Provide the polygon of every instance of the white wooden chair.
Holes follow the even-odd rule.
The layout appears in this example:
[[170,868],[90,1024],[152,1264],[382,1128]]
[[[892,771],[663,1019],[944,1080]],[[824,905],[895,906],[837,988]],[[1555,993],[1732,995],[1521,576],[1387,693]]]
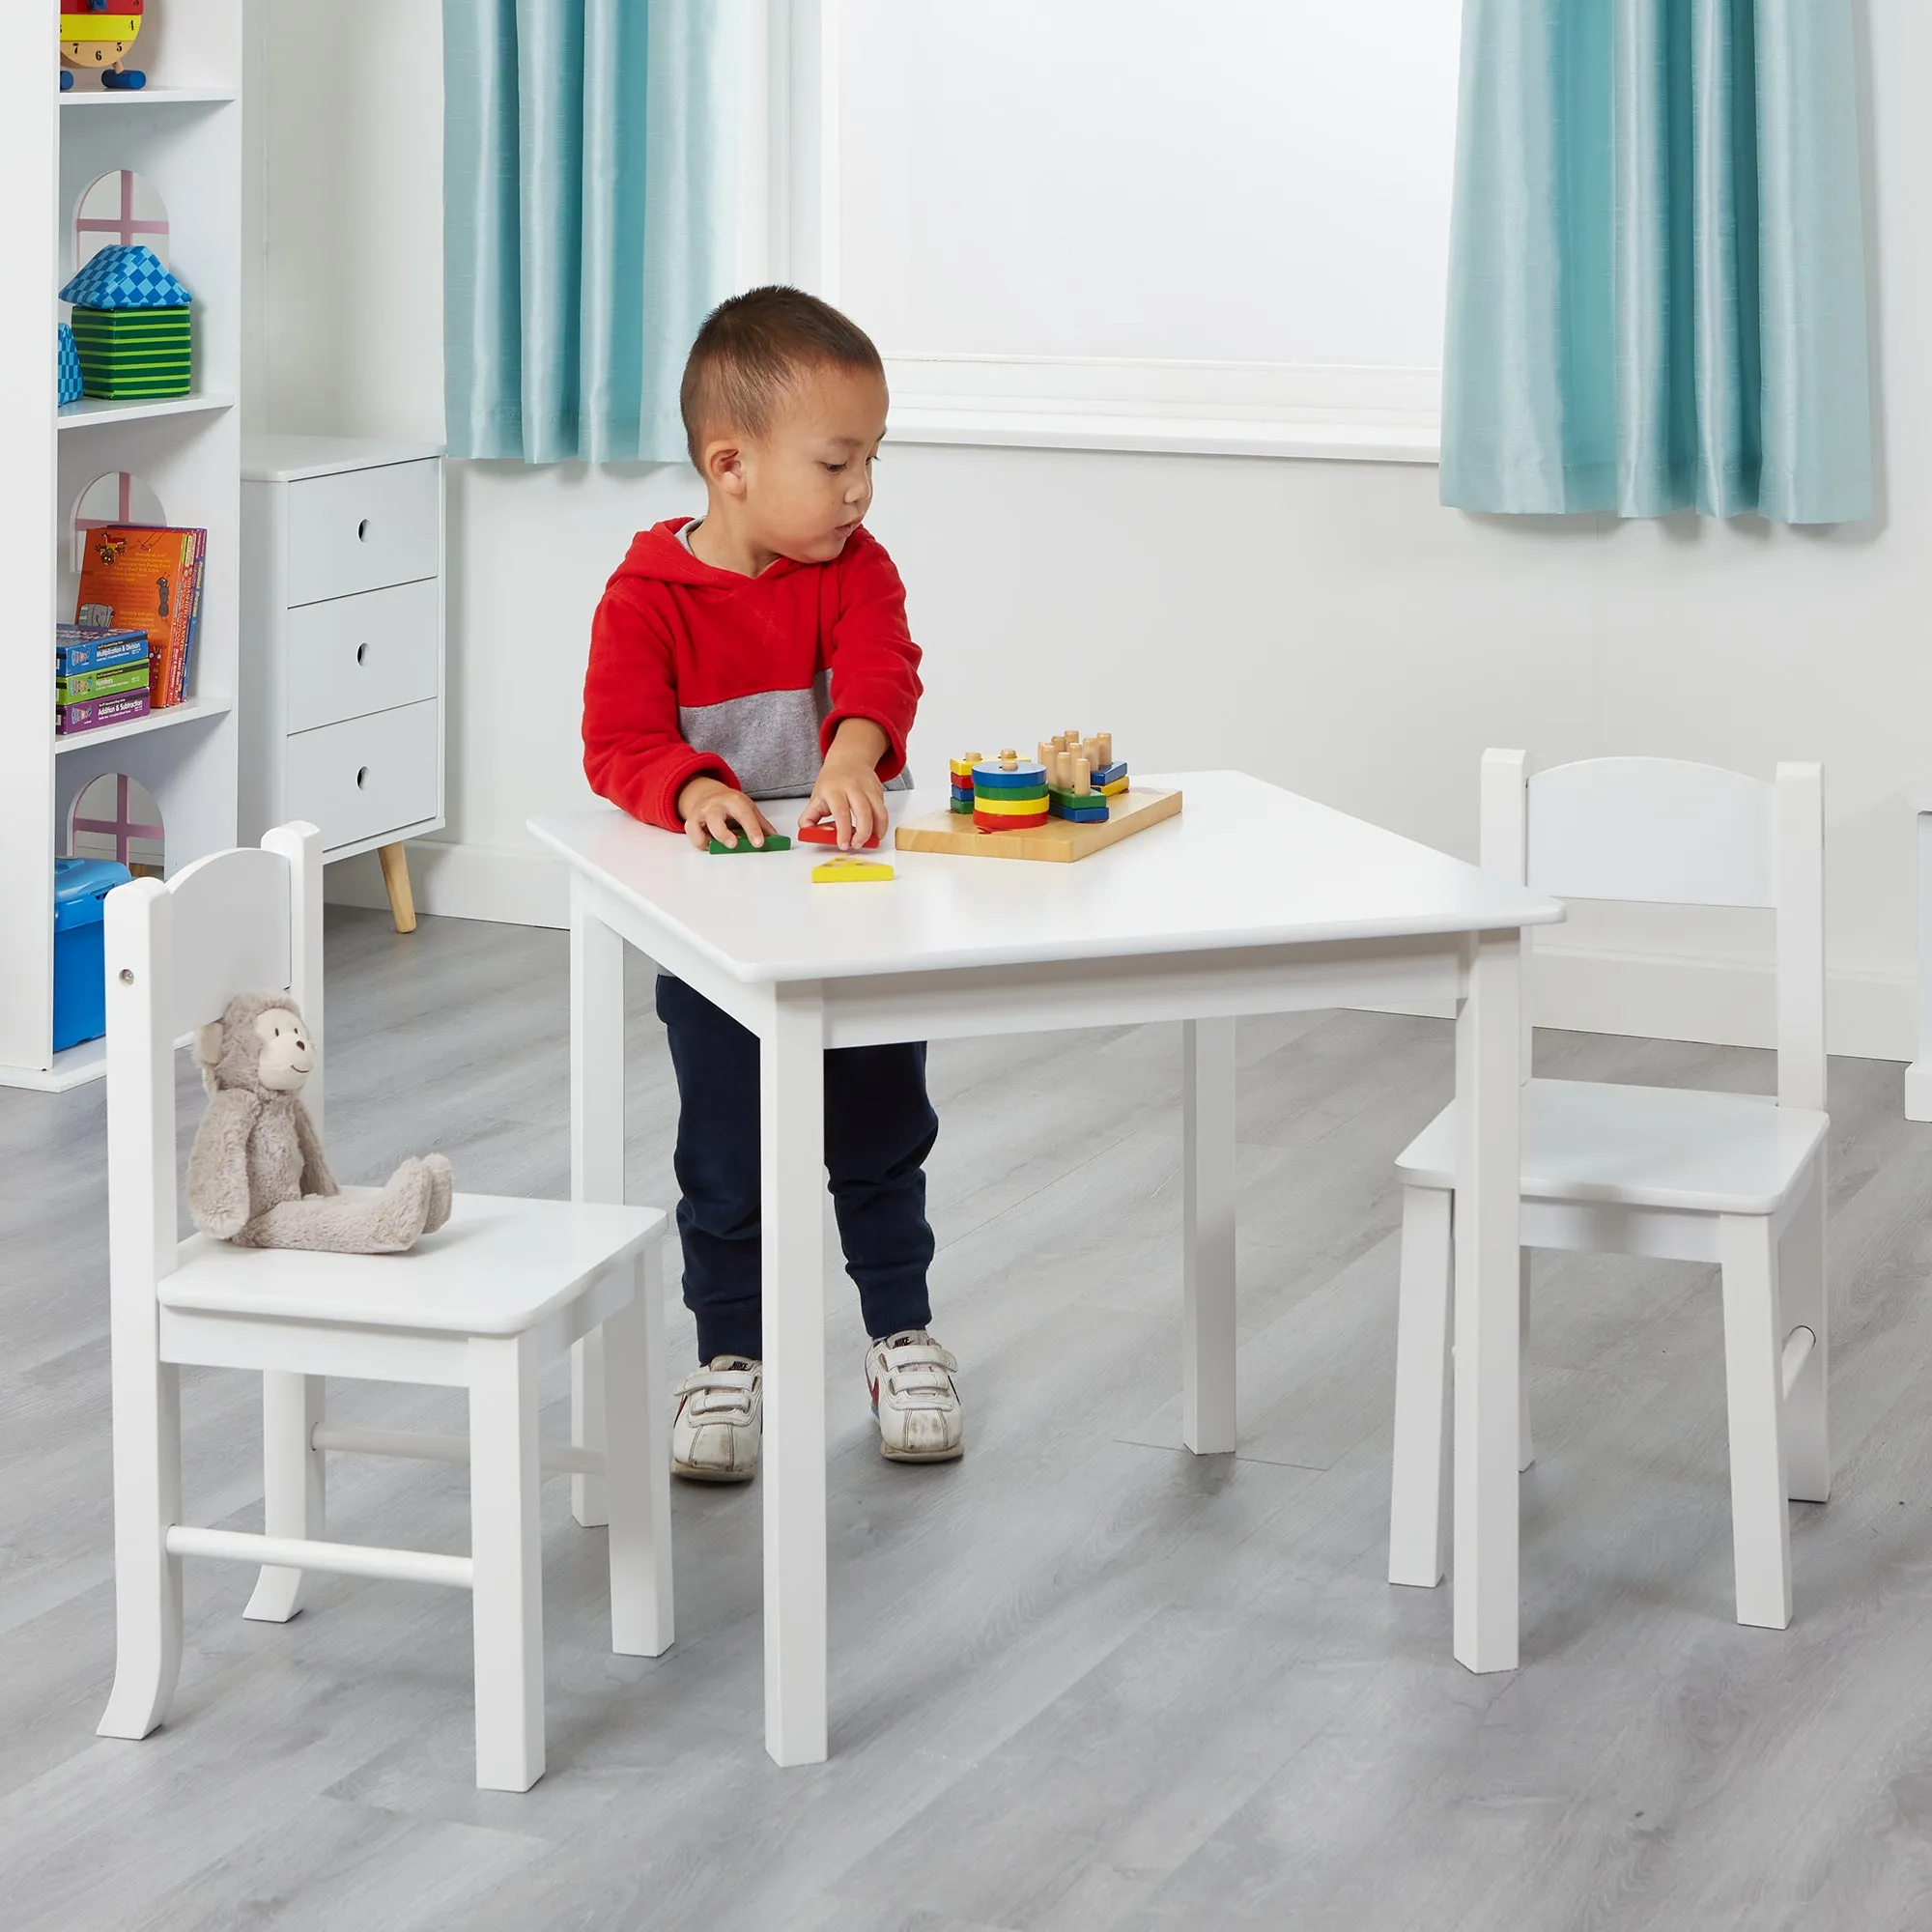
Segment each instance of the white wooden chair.
[[[1824,990],[1822,774],[1815,764],[1780,764],[1775,783],[1698,764],[1645,758],[1585,760],[1529,776],[1523,753],[1490,751],[1482,774],[1481,857],[1484,867],[1562,898],[1770,907],[1776,913],[1776,1098],[1529,1078],[1522,1118],[1523,1336],[1528,1336],[1530,1248],[1619,1253],[1718,1264],[1721,1270],[1738,1622],[1782,1630],[1792,1614],[1788,1497],[1824,1502],[1829,1494]],[[1389,1580],[1433,1588],[1444,1575],[1445,1401],[1449,1379],[1455,1122],[1452,1104],[1398,1158],[1404,1189]],[[1519,1465],[1530,1466],[1531,1441],[1526,1392],[1520,1403]]]
[[[245,1615],[276,1622],[293,1617],[309,1569],[469,1588],[473,1614],[477,1784],[525,1791],[543,1774],[545,1746],[538,1489],[541,1474],[560,1470],[605,1479],[613,1650],[655,1657],[673,1637],[660,1253],[664,1214],[649,1208],[457,1195],[449,1224],[405,1256],[365,1257],[242,1249],[198,1236],[177,1241],[176,1042],[243,989],[288,988],[321,1046],[321,838],[312,825],[271,830],[259,848],[225,851],[187,867],[169,884],[144,878],[115,890],[105,907],[113,1440],[118,1665],[100,1734],[138,1740],[165,1718],[182,1654],[182,1557],[216,1556],[263,1566]],[[470,1554],[437,1554],[324,1541],[324,1452],[350,1450],[470,1463]],[[179,1368],[185,1364],[257,1371],[264,1377],[265,1535],[189,1526],[181,1511]],[[469,1391],[469,1437],[328,1426],[323,1413],[326,1376],[462,1387]],[[540,1449],[536,1427],[539,1367],[601,1326],[606,1440],[603,1449]],[[319,1076],[303,1095],[321,1124]]]

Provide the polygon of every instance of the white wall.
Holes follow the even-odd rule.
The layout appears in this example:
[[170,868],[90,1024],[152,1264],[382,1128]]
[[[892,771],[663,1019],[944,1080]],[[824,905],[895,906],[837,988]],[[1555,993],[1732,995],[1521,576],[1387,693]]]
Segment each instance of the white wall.
[[[1918,0],[1869,0],[1876,99],[1874,201],[1889,503],[1878,529],[1814,534],[1747,526],[1477,520],[1440,509],[1432,468],[1179,456],[888,446],[872,523],[904,572],[930,692],[913,748],[925,774],[961,743],[1079,724],[1110,727],[1140,767],[1236,764],[1446,848],[1473,853],[1475,761],[1486,743],[1523,744],[1548,762],[1609,750],[1701,757],[1768,773],[1777,757],[1821,756],[1829,770],[1833,1048],[1908,1058],[1913,938],[1911,827],[1901,792],[1931,765],[1932,359],[1922,325],[1932,292],[1932,128],[1919,103],[1932,62],[1932,13]],[[268,175],[267,374],[251,391],[276,428],[437,435],[440,419],[437,0],[341,0],[327,11],[272,0],[252,17],[271,33],[267,98],[252,110]],[[695,503],[696,481],[680,471],[540,470],[460,465],[453,478],[451,850],[417,860],[426,909],[497,917],[561,905],[522,829],[527,814],[581,799],[576,704],[590,610],[633,529]],[[1761,930],[1748,916],[1699,922],[1604,908],[1560,935],[1540,990],[1542,1015],[1558,1023],[1713,1038],[1768,1039]],[[332,889],[376,903],[380,888],[343,867]]]

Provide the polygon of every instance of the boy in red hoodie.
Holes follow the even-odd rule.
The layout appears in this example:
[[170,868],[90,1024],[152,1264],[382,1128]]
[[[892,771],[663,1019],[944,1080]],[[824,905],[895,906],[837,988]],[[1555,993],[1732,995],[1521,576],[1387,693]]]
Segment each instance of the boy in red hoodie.
[[[795,289],[768,286],[726,300],[706,321],[691,352],[680,394],[689,448],[708,493],[701,520],[672,519],[638,535],[594,616],[584,704],[585,772],[595,791],[642,820],[686,834],[701,851],[712,838],[759,845],[774,831],[755,800],[810,795],[800,823],[833,822],[840,848],[863,844],[886,828],[885,790],[908,787],[904,748],[922,690],[899,576],[863,524],[889,404],[883,367],[872,342],[840,312]],[[696,1317],[699,1370],[679,1387],[673,1427],[672,1469],[696,1480],[746,1481],[755,1472],[761,1431],[759,1053],[757,1038],[677,979],[660,975],[656,990],[681,1096],[675,1165],[686,1301]],[[924,1163],[938,1129],[925,1091],[923,1043],[828,1051],[825,1071],[825,1154],[842,1244],[872,1340],[865,1366],[885,1456],[899,1461],[951,1461],[964,1446],[953,1358],[929,1337],[926,1275],[935,1245],[924,1212]]]

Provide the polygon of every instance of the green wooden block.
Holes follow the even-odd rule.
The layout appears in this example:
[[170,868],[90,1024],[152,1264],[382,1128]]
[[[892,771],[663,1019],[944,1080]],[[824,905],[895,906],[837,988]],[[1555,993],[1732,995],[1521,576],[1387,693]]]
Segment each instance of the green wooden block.
[[770,853],[790,850],[791,841],[788,837],[778,835],[767,836],[762,847],[753,845],[747,837],[741,834],[737,845],[727,845],[713,838],[709,842],[709,851],[712,855],[728,856]]

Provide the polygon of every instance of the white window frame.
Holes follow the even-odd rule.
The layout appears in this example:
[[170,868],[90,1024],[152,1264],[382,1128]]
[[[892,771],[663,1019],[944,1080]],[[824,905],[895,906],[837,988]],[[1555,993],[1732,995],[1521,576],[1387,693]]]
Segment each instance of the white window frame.
[[[903,442],[1179,452],[1432,464],[1440,460],[1440,369],[1093,357],[888,354],[892,438]],[[741,141],[740,287],[767,278],[788,280],[837,303],[840,283],[839,0],[746,0],[747,57]]]

